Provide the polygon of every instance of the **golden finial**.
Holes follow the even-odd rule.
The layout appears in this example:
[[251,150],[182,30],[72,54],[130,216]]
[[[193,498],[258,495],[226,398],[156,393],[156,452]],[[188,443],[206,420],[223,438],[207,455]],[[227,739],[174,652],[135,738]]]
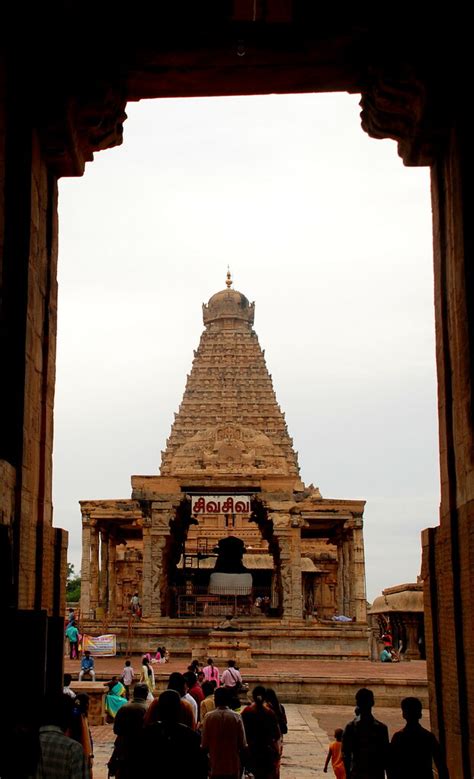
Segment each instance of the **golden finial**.
[[232,281],[231,274],[229,266],[228,267],[226,277],[226,284],[227,288],[229,288],[231,287],[233,282]]

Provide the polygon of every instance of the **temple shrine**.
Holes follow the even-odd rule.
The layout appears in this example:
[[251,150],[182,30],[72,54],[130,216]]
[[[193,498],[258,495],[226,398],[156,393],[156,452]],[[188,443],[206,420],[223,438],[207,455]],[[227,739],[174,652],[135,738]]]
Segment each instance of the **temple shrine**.
[[[175,654],[205,656],[212,645],[213,628],[229,613],[238,621],[251,652],[260,656],[285,657],[291,649],[292,657],[369,657],[363,533],[364,500],[323,499],[319,489],[301,482],[297,457],[253,326],[255,305],[234,288],[228,272],[225,289],[213,295],[203,309],[204,330],[187,381],[184,395],[163,452],[159,475],[132,475],[132,499],[80,501],[83,525],[81,620],[87,632],[98,633],[104,628],[119,635],[119,649],[132,628],[134,651],[150,650],[160,640]],[[142,607],[141,619],[130,621],[130,598],[137,591]]]

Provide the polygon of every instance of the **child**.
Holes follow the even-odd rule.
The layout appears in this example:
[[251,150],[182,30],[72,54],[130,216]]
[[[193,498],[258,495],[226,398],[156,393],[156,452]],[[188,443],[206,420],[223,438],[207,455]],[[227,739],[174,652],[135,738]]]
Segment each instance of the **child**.
[[134,678],[134,670],[131,664],[131,660],[125,661],[125,666],[122,673],[122,678],[123,684],[125,688],[127,701],[130,700],[130,688],[133,682]]
[[327,773],[329,762],[332,761],[332,768],[337,779],[346,779],[346,774],[342,756],[342,742],[343,730],[339,728],[334,731],[334,736],[336,740],[329,745],[329,750],[326,759],[325,765],[323,771]]

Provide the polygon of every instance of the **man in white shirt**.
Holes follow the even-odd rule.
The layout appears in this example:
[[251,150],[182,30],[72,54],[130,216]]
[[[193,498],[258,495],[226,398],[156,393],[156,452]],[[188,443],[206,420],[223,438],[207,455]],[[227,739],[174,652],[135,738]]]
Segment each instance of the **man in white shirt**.
[[242,772],[241,753],[247,746],[244,727],[240,715],[230,709],[228,704],[229,700],[229,691],[224,687],[216,689],[214,694],[216,709],[207,714],[203,723],[201,747],[209,753],[211,770],[210,779],[240,779]]
[[222,675],[221,680],[222,685],[228,688],[232,688],[232,692],[237,692],[243,682],[242,677],[239,670],[235,666],[235,660],[228,660],[228,668],[224,671]]

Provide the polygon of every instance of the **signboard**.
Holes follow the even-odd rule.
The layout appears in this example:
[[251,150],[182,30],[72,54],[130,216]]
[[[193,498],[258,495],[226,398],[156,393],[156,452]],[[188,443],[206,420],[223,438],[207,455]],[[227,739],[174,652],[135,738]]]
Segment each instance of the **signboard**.
[[193,515],[206,514],[250,514],[251,510],[251,497],[247,495],[194,495],[192,498],[192,508],[191,510]]
[[95,636],[83,635],[83,652],[86,650],[90,651],[91,655],[98,657],[101,656],[116,656],[116,634],[107,634],[100,636]]

